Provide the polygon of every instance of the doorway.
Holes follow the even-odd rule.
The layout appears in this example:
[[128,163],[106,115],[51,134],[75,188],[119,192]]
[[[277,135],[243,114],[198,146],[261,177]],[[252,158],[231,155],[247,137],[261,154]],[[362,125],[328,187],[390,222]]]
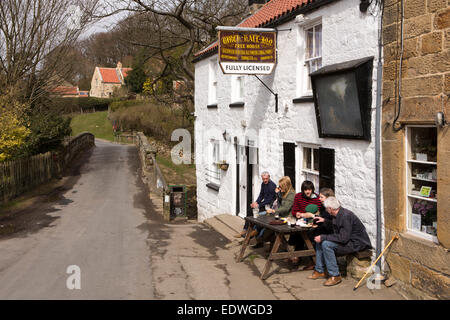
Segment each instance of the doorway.
[[295,166],[295,147],[296,147],[295,143],[289,143],[285,142],[283,144],[284,166],[284,175],[290,177],[292,185],[295,189],[296,184],[295,173],[296,175]]
[[255,170],[257,166],[257,148],[248,145],[244,146],[239,145],[235,145],[237,163],[236,166],[236,215],[240,216],[243,218],[247,216],[252,216],[253,214],[250,204],[254,200],[253,191]]

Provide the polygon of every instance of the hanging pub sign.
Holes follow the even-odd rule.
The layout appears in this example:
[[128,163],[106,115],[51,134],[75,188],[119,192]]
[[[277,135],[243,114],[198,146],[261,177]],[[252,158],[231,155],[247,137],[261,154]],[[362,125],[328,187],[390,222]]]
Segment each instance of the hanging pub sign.
[[229,74],[264,75],[271,74],[276,64],[276,31],[265,31],[273,29],[260,29],[219,27],[219,62],[221,68],[224,74]]

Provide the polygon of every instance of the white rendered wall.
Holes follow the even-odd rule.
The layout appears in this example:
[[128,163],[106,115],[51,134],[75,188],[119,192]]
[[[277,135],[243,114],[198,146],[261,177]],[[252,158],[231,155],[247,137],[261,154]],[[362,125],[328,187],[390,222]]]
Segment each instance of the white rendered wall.
[[[208,109],[208,76],[210,59],[217,59],[217,55],[205,59],[195,64],[195,99],[196,121],[195,128],[197,175],[198,217],[200,221],[218,214],[235,214],[235,153],[232,139],[236,136],[242,144],[244,136],[253,130],[259,137],[259,161],[258,172],[269,171],[272,179],[276,184],[283,175],[283,142],[293,142],[300,145],[296,149],[296,187],[297,193],[303,180],[300,170],[302,164],[301,151],[301,144],[309,144],[335,149],[335,192],[343,206],[355,212],[365,225],[374,247],[376,236],[375,186],[375,138],[376,71],[378,52],[378,18],[359,12],[359,0],[347,0],[325,6],[305,16],[311,20],[322,18],[322,66],[373,56],[374,60],[372,91],[372,142],[358,140],[318,138],[314,103],[293,103],[293,99],[298,97],[297,82],[297,63],[298,50],[297,45],[299,34],[298,27],[293,20],[277,28],[293,30],[278,32],[278,63],[273,75],[259,77],[275,92],[279,93],[279,112],[275,113],[274,98],[266,88],[253,76],[245,76],[245,106],[241,108],[230,108],[231,98],[231,75],[224,75],[219,70],[218,81],[218,109]],[[206,187],[204,156],[208,154],[208,144],[213,135],[223,142],[222,146],[229,145],[229,157],[224,156],[230,164],[228,171],[222,171],[220,190],[216,191]],[[258,194],[261,180],[258,176],[254,181],[254,201]],[[222,134],[225,130],[230,137],[229,141],[225,144]],[[244,120],[247,127],[241,126]]]

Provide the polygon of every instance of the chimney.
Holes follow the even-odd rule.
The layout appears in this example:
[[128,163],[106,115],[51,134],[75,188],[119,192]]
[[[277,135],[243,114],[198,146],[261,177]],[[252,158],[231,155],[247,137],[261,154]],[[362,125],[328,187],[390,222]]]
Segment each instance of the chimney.
[[266,2],[269,2],[266,0],[249,0],[248,3],[249,11],[250,15],[252,15],[257,11],[263,6],[264,6]]

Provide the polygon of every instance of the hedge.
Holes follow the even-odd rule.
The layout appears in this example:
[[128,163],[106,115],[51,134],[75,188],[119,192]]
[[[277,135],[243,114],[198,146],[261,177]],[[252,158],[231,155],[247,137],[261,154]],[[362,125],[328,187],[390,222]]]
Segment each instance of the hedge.
[[107,111],[110,104],[115,100],[111,99],[89,97],[87,98],[53,98],[51,104],[50,108],[55,111],[61,114],[66,114],[82,112]]

